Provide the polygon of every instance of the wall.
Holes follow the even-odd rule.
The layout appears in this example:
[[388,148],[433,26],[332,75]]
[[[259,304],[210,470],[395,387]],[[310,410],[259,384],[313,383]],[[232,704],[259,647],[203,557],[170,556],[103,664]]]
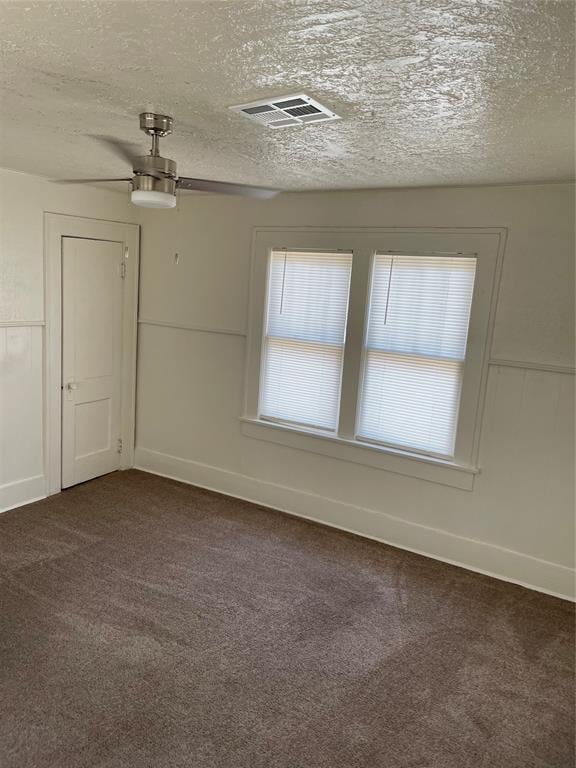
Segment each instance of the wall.
[[[183,196],[177,211],[143,211],[137,434],[137,466],[243,497],[558,594],[569,595],[573,588],[573,374],[573,277],[572,233],[573,189],[569,184],[290,194],[265,202],[197,195]],[[480,455],[481,472],[470,492],[248,438],[240,432],[252,228],[256,225],[509,227],[490,365]]]
[[0,511],[45,495],[43,428],[44,271],[43,230],[44,211],[92,218],[133,221],[133,211],[126,194],[82,185],[67,186],[54,184],[42,178],[0,169]]

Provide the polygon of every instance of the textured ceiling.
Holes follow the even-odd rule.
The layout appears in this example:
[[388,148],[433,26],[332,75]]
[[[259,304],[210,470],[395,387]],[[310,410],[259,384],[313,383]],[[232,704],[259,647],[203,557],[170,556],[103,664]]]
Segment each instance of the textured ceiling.
[[[296,189],[492,183],[566,179],[572,175],[574,0],[268,0],[264,2],[228,1],[7,2],[0,2],[1,89],[0,94],[0,166],[55,177],[124,175],[128,169],[88,134],[110,134],[146,146],[147,138],[139,132],[137,116],[144,108],[174,115],[176,133],[162,142],[162,153],[176,160],[181,174]],[[255,125],[226,109],[230,105],[297,91],[305,91],[344,116],[342,121],[274,131]]]

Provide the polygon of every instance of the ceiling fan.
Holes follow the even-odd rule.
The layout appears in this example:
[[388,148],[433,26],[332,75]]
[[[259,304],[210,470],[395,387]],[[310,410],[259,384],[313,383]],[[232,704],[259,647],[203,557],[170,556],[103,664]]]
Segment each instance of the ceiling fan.
[[176,204],[176,189],[239,195],[258,198],[269,198],[279,194],[280,190],[225,182],[191,178],[178,175],[175,161],[161,156],[159,152],[159,139],[172,133],[173,117],[148,112],[140,113],[140,129],[152,138],[152,145],[148,155],[140,156],[134,146],[111,137],[99,136],[94,137],[103,142],[117,154],[121,159],[130,164],[134,174],[132,177],[108,179],[88,179],[58,180],[62,183],[131,182],[131,202],[136,205],[153,208],[173,208]]

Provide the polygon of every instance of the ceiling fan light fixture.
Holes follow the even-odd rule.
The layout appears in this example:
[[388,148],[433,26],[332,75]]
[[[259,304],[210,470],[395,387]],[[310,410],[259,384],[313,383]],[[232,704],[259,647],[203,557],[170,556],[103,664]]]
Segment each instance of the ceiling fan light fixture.
[[132,191],[131,196],[131,202],[135,205],[148,208],[174,208],[176,205],[176,196],[172,193],[154,190],[143,190],[137,189]]
[[[176,205],[176,183],[174,177],[170,176],[159,178],[142,173],[135,175],[132,181],[132,187],[131,200],[134,205],[150,208],[174,208]],[[141,159],[141,160],[150,162],[162,160],[162,158],[150,157]]]

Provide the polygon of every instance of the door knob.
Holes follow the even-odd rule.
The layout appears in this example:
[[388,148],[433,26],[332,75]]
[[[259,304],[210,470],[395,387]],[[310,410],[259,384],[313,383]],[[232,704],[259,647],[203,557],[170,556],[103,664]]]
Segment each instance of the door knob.
[[66,393],[66,400],[73,401],[74,397],[73,392],[78,389],[79,385],[73,381],[68,381],[64,386]]

